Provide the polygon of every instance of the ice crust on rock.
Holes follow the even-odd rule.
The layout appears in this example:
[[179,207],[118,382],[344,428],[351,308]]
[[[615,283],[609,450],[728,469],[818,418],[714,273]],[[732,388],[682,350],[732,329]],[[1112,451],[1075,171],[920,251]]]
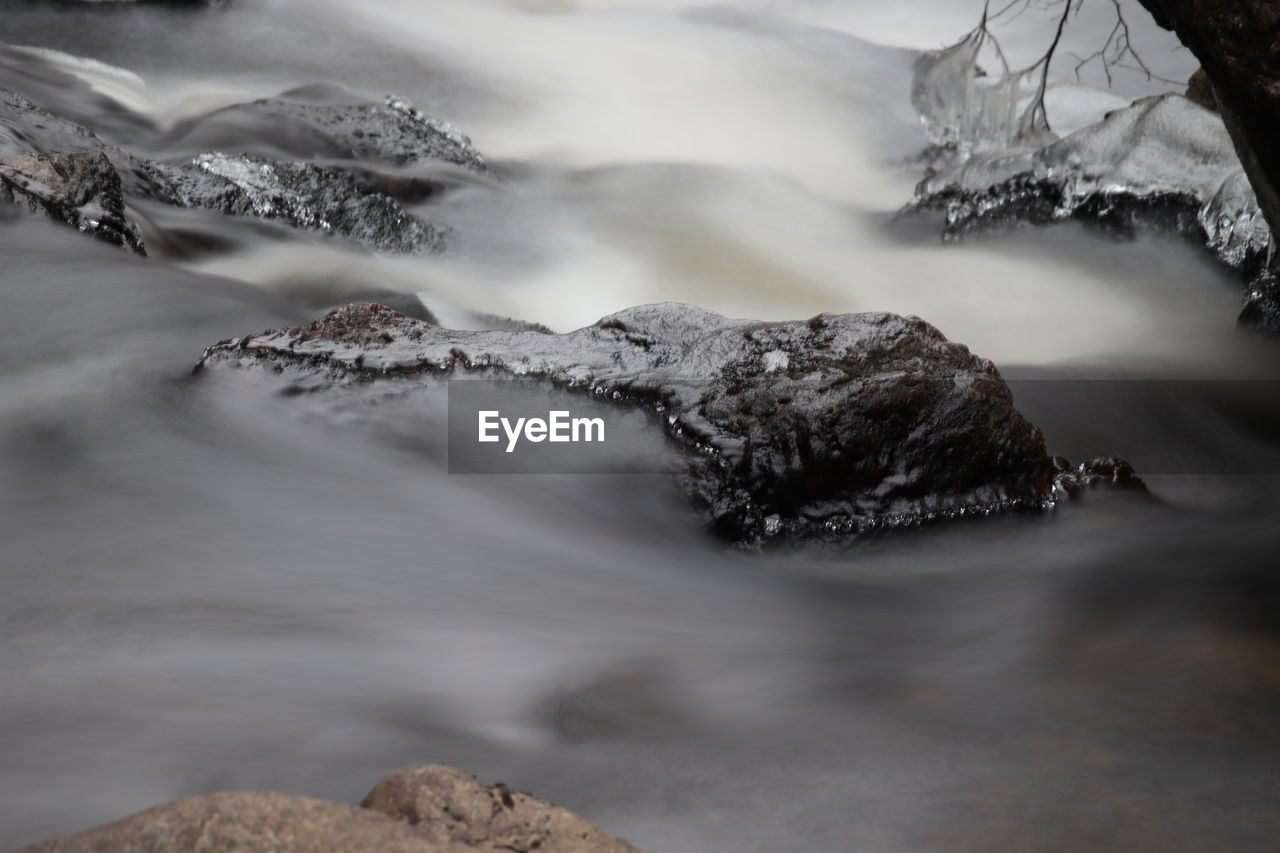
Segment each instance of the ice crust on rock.
[[1027,114],[1014,109],[1022,87],[1009,76],[983,89],[975,75],[980,40],[973,36],[948,50],[922,57],[915,72],[914,101],[936,144],[952,146],[959,164],[926,177],[906,210],[939,209],[945,212],[944,238],[954,239],[993,229],[1044,224],[1074,218],[1101,223],[1124,235],[1145,226],[1177,232],[1204,244],[1227,265],[1256,276],[1274,253],[1271,235],[1220,115],[1176,94],[1141,99],[1059,139],[1019,135],[1008,117]]
[[1042,506],[1053,499],[1053,471],[1040,432],[1014,409],[1010,392],[994,366],[918,318],[886,314],[820,315],[807,321],[776,323],[735,320],[691,306],[664,304],[627,309],[574,332],[558,335],[535,331],[457,331],[413,320],[379,305],[361,304],[335,309],[309,326],[277,330],[216,345],[207,350],[197,370],[249,369],[263,372],[285,392],[320,392],[347,407],[353,397],[371,402],[461,371],[546,382],[655,412],[685,458],[680,484],[707,521],[730,539],[751,545],[768,541],[841,540],[860,533],[932,519]]
[[[344,236],[373,250],[406,253],[436,253],[448,246],[449,227],[407,211],[400,201],[415,202],[440,189],[439,183],[413,175],[383,174],[358,162],[338,163],[280,159],[210,150],[182,163],[163,163],[144,159],[107,142],[82,125],[49,112],[19,94],[0,87],[0,157],[49,154],[99,154],[118,176],[123,197],[280,221],[301,229]],[[396,167],[434,160],[474,172],[485,171],[484,160],[459,131],[425,116],[406,101],[390,97],[384,103],[322,105],[271,99],[254,106],[289,122],[305,124],[341,152]]]

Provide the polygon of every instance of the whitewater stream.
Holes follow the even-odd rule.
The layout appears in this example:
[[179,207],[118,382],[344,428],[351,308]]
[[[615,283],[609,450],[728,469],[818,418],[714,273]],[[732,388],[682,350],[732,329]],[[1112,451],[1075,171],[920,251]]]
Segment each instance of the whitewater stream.
[[[220,145],[278,154],[291,144],[254,126],[203,136],[190,120],[229,105],[321,83],[375,98],[394,92],[467,133],[491,166],[491,175],[444,174],[457,186],[421,206],[456,235],[441,256],[381,256],[208,213],[138,207],[152,257],[142,259],[43,221],[0,221],[0,849],[87,828],[177,797],[224,789],[275,789],[352,802],[394,767],[446,762],[561,804],[653,853],[784,851],[1272,851],[1280,834],[1280,524],[1280,422],[1274,407],[1280,345],[1236,330],[1242,285],[1201,249],[1168,237],[1113,241],[1072,225],[944,246],[935,221],[895,219],[920,177],[926,138],[908,96],[915,51],[940,47],[972,28],[980,9],[958,1],[756,0],[711,7],[687,0],[247,0],[202,13],[0,1],[0,83],[146,157],[181,159]],[[710,537],[663,476],[449,476],[438,420],[411,441],[386,442],[301,416],[289,400],[189,376],[206,345],[298,322],[375,287],[423,302],[446,324],[479,328],[486,312],[571,330],[628,306],[675,299],[738,317],[797,320],[823,311],[916,313],[999,366],[1055,454],[1124,456],[1146,479],[1156,500],[1103,492],[1043,515],[1017,515],[898,533],[837,552],[742,553]],[[1103,92],[1096,67],[1077,82],[1067,61],[1050,100],[1068,130],[1138,96],[1177,88],[1129,72]],[[1134,31],[1159,75],[1185,81],[1195,61],[1127,2]],[[1043,51],[1053,18],[1033,9],[998,32],[1024,59]],[[1110,24],[1105,7],[1068,30],[1069,48],[1082,55]]]

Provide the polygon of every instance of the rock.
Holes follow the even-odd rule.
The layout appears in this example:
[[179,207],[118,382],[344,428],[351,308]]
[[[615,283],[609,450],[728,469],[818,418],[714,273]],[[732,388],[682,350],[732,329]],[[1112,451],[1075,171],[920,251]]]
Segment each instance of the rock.
[[552,335],[534,331],[455,331],[413,320],[380,305],[362,304],[337,308],[310,325],[227,341],[208,349],[196,370],[263,369],[288,392],[293,389],[392,396],[407,383],[433,382],[459,370],[542,381],[653,410],[688,461],[679,480],[695,506],[716,531],[749,546],[774,541],[845,540],[860,533],[933,519],[1043,506],[1052,496],[1054,473],[1040,432],[1014,409],[1009,390],[994,366],[918,318],[886,314],[820,315],[807,321],[768,323],[729,319],[691,306],[665,304],[631,308],[570,334]]
[[58,221],[137,254],[145,254],[137,228],[125,218],[120,177],[104,153],[30,154],[0,158],[0,201],[15,203],[29,212]]
[[[311,86],[289,91],[280,96],[228,107],[187,122],[175,129],[162,145],[167,150],[184,145],[198,151],[212,150],[280,157],[361,160],[381,165],[406,166],[427,162],[451,164],[476,173],[488,171],[483,157],[464,134],[445,122],[427,116],[402,97],[389,95],[380,102],[371,102],[330,86]],[[268,143],[255,149],[260,140]]]
[[1104,487],[1149,496],[1146,484],[1127,461],[1115,458],[1099,458],[1074,466],[1063,457],[1054,457],[1053,464],[1057,473],[1054,483],[1055,492],[1060,496],[1077,498],[1083,491]]
[[435,764],[400,769],[377,784],[361,808],[282,793],[260,792],[226,792],[193,797],[168,803],[89,831],[25,847],[13,853],[300,853],[549,853],[643,853],[635,847],[596,828],[576,814],[500,785],[487,786],[461,771]]
[[[1274,244],[1274,236],[1280,232],[1280,153],[1276,152],[1275,140],[1280,137],[1280,54],[1276,49],[1276,34],[1280,25],[1280,0],[1140,0],[1161,27],[1173,30],[1181,41],[1200,61],[1207,80],[1211,82],[1215,102],[1231,136],[1260,215],[1268,227],[1268,243]],[[1266,270],[1263,278],[1253,284],[1242,323],[1259,331],[1280,328],[1280,307],[1274,297],[1274,276]]]
[[970,158],[963,166],[931,176],[920,184],[908,210],[940,209],[946,212],[945,236],[952,239],[1016,224],[1042,224],[1074,218],[1102,223],[1123,234],[1143,225],[1196,234],[1205,241],[1199,212],[1241,168],[1221,119],[1178,95],[1141,99],[1129,107],[1109,113],[1104,120],[1040,148],[1003,150]]
[[1275,34],[1280,28],[1280,0],[1140,0],[1160,26],[1173,30],[1181,41],[1198,59],[1212,87],[1216,101],[1273,234],[1280,233],[1280,156],[1275,149],[1275,140],[1280,137],[1280,56],[1276,49]]
[[363,801],[363,807],[409,823],[440,849],[460,849],[498,853],[640,853],[636,847],[601,830],[571,812],[501,785],[486,785],[460,770],[438,765],[422,765],[404,768],[380,781]]
[[172,202],[172,198],[164,186],[157,185],[145,162],[122,149],[105,142],[87,128],[75,122],[48,112],[21,95],[0,86],[0,157],[53,152],[60,153],[100,153],[108,159],[118,174],[124,196]]
[[[410,176],[390,175],[337,165],[275,160],[254,155],[205,153],[184,164],[150,162],[105,142],[83,126],[48,112],[21,96],[0,87],[0,157],[47,152],[96,153],[106,158],[118,173],[124,197],[280,221],[297,228],[345,237],[377,251],[433,254],[444,249],[450,230],[406,211],[391,193],[416,201],[435,186]],[[433,151],[444,151],[449,138],[442,125],[424,118],[399,100],[396,107],[384,106],[384,112],[407,111],[400,122],[406,127],[418,127],[419,138],[435,139]],[[462,142],[457,142],[450,156],[463,157]],[[409,143],[402,138],[392,146],[393,153]]]
[[361,850],[382,853],[465,853],[472,848],[444,844],[404,823],[368,810],[280,793],[230,792],[193,797],[169,803],[86,832],[33,845],[14,853],[220,853],[354,853]]
[[1167,95],[1135,101],[1130,107],[1109,113],[1104,120],[1043,147],[997,151],[973,156],[961,166],[939,172],[922,181],[904,213],[938,209],[944,213],[943,239],[959,240],[982,234],[1075,220],[1127,239],[1144,230],[1180,235],[1203,246],[1248,281],[1264,273],[1275,250],[1270,227],[1220,116],[1179,95]]
[[1280,280],[1274,272],[1268,271],[1253,281],[1246,295],[1245,305],[1238,319],[1238,327],[1270,336],[1280,336]]
[[283,221],[297,228],[347,237],[369,248],[381,251],[412,253],[432,253],[444,250],[450,229],[414,216],[360,175],[342,167],[275,161],[250,155],[208,153],[197,156],[190,165],[150,164],[150,174],[168,191],[170,202],[180,206],[213,210],[230,215],[249,216]]
[[1185,96],[1194,103],[1210,111],[1217,112],[1218,107],[1212,84],[1203,68],[1198,68],[1189,79]]

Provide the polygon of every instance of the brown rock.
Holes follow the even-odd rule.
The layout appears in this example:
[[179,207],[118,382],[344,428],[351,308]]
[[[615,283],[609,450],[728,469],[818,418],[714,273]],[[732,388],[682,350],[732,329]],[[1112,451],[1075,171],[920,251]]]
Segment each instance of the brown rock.
[[1186,97],[1194,103],[1214,112],[1218,111],[1217,99],[1212,84],[1203,68],[1199,68],[1189,79]]
[[502,785],[486,785],[462,771],[439,765],[418,765],[399,770],[379,782],[361,804],[366,808],[409,822],[441,850],[450,844],[487,853],[640,853],[639,849],[599,829],[573,813]]
[[293,795],[256,792],[231,792],[199,796],[172,802],[80,834],[37,844],[14,853],[232,853],[421,853],[465,853],[469,848],[434,839],[404,823],[367,810]]
[[0,201],[14,204],[30,213],[57,221],[138,254],[145,254],[137,228],[125,218],[121,178],[107,156],[100,152],[22,154],[0,158]]

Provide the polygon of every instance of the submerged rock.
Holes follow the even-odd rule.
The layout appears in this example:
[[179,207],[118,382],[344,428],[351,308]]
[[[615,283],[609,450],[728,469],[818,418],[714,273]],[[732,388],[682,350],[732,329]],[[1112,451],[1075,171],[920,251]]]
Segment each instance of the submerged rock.
[[679,480],[695,506],[715,529],[737,542],[844,540],[855,534],[928,520],[1043,505],[1052,499],[1054,472],[1040,432],[1013,408],[1011,393],[994,366],[918,318],[886,314],[820,315],[807,321],[767,323],[732,319],[686,305],[662,304],[627,309],[577,331],[557,336],[536,331],[456,331],[413,320],[380,305],[360,304],[335,309],[310,325],[227,341],[208,349],[196,370],[252,369],[277,378],[283,390],[344,391],[377,399],[463,370],[542,381],[652,410],[683,452],[686,462]]
[[400,770],[380,782],[367,797],[362,808],[273,792],[227,792],[193,797],[169,803],[86,832],[29,846],[14,853],[174,853],[193,850],[202,853],[426,853],[588,853],[642,853],[636,847],[609,835],[571,812],[500,785],[484,785],[468,774],[445,766],[427,765]]
[[438,765],[421,765],[402,769],[379,782],[362,803],[364,807],[412,824],[441,850],[457,848],[492,853],[523,851],[534,853],[641,853],[635,846],[602,831],[575,814],[503,785],[485,785],[469,774],[450,767]]
[[29,212],[64,223],[106,242],[118,245],[136,254],[145,254],[137,228],[125,218],[120,177],[104,154],[98,153],[30,154],[0,158],[0,200],[16,204]]

